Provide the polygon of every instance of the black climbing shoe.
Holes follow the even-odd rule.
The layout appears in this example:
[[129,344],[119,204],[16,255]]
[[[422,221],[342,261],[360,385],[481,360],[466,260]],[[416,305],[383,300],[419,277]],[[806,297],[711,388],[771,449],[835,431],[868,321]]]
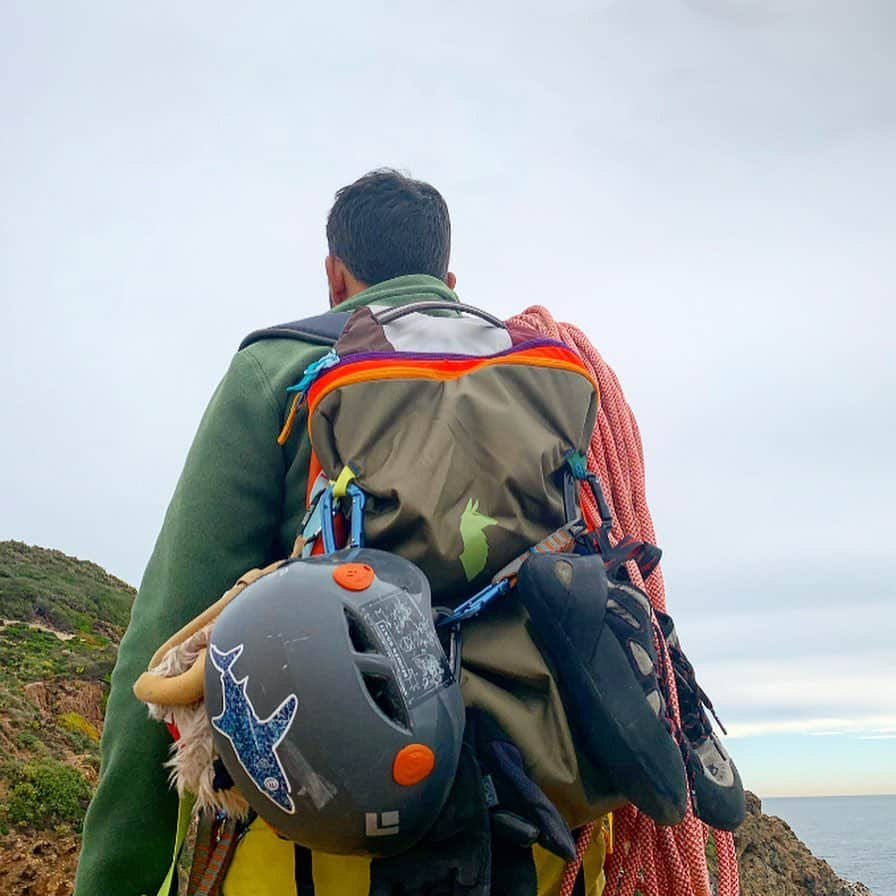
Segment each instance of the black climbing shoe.
[[695,814],[710,826],[721,830],[734,831],[745,817],[745,798],[742,783],[738,771],[712,727],[703,707],[709,709],[722,731],[727,733],[716,715],[711,702],[696,680],[693,668],[682,650],[672,619],[665,613],[657,612],[656,616],[666,640],[674,672],[683,732],[685,759],[692,791]]
[[613,786],[644,813],[661,825],[680,823],[686,811],[688,790],[681,750],[671,731],[666,705],[657,676],[651,610],[648,598],[632,585],[609,583],[600,555],[532,554],[520,569],[516,590],[529,613],[533,638],[556,671],[557,681],[571,724],[575,726],[592,761],[606,771]]

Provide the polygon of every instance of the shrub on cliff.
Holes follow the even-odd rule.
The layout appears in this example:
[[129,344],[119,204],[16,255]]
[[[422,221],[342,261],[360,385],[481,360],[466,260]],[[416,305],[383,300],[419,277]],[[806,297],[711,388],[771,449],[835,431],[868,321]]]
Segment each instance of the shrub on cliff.
[[77,769],[63,764],[51,758],[47,758],[25,763],[12,763],[6,770],[8,785],[6,804],[0,808],[4,823],[45,829],[64,824],[80,830],[91,793],[90,786]]

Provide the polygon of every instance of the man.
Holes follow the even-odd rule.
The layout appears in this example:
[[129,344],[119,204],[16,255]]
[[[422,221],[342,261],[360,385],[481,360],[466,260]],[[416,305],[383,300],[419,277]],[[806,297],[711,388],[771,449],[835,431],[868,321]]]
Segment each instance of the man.
[[[291,339],[264,339],[237,353],[204,414],[139,590],[113,676],[102,746],[102,774],[98,790],[87,814],[75,896],[154,896],[170,867],[178,802],[167,782],[165,768],[171,739],[163,727],[147,718],[145,706],[132,695],[132,685],[157,647],[173,632],[208,606],[246,570],[288,556],[303,516],[310,448],[307,437],[292,437],[281,448],[275,440],[288,411],[288,387],[299,381],[305,368],[321,355],[321,347]],[[457,301],[454,274],[449,271],[450,223],[446,204],[436,189],[390,170],[375,171],[339,191],[327,222],[329,252],[325,264],[331,306],[346,310],[366,305],[395,306],[423,300]],[[224,887],[224,896],[266,896],[312,891],[298,851],[256,821],[239,844]],[[313,884],[316,896],[366,894],[368,873],[366,860],[314,855]],[[554,879],[563,870],[554,862]]]

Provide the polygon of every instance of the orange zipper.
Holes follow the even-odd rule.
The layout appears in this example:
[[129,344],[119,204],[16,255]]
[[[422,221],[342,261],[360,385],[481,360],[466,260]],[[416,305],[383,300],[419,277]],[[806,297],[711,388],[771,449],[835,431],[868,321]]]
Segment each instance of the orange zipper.
[[599,398],[599,388],[595,379],[582,364],[555,358],[543,358],[506,355],[499,358],[486,358],[466,368],[448,371],[435,369],[431,366],[407,363],[389,364],[361,371],[337,370],[331,375],[324,375],[308,392],[308,406],[309,428],[313,413],[320,401],[337,388],[365,381],[395,379],[423,379],[447,381],[457,379],[469,373],[492,366],[501,365],[531,366],[565,370],[585,377],[592,385]]

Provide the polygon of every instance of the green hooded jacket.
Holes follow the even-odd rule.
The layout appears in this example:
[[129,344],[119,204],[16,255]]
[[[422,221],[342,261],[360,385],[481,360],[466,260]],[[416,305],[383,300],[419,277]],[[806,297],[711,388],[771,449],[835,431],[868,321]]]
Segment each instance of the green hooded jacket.
[[[74,896],[141,896],[156,893],[169,868],[177,818],[178,799],[169,786],[164,764],[172,741],[164,727],[148,718],[146,707],[133,696],[132,686],[160,644],[219,597],[245,570],[266,565],[289,554],[303,515],[310,450],[303,414],[296,421],[295,433],[282,448],[275,442],[288,410],[287,387],[299,381],[305,368],[327,349],[292,339],[267,339],[238,352],[213,395],[201,421],[139,589],[113,675],[101,747],[102,757],[100,785],[88,810]],[[393,306],[421,300],[458,300],[440,280],[424,275],[398,277],[368,289],[340,305],[340,311],[369,304]]]

